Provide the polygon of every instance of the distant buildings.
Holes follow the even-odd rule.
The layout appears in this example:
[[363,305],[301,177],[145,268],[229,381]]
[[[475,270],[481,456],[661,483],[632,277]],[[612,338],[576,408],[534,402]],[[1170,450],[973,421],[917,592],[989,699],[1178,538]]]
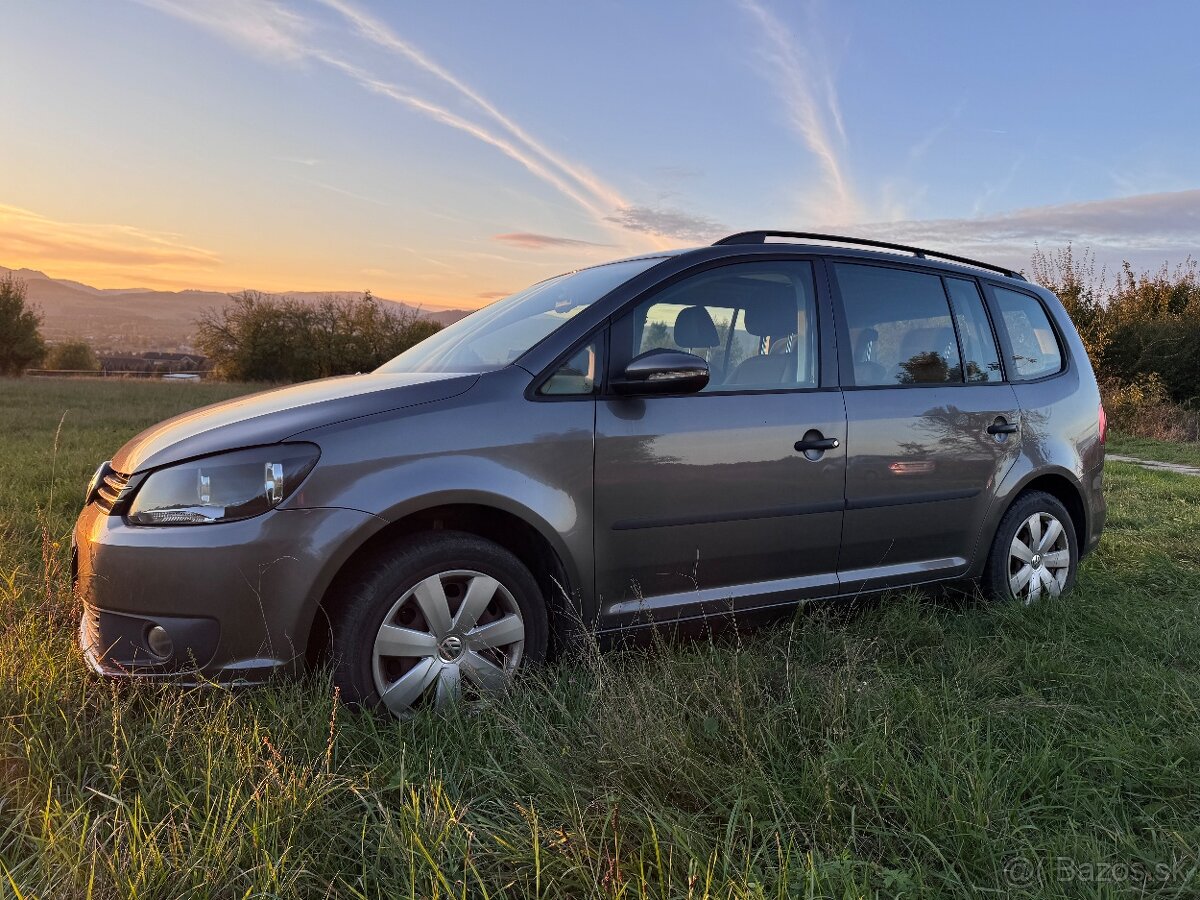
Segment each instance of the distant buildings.
[[142,353],[130,354],[107,353],[99,356],[102,373],[106,375],[129,375],[153,377],[166,374],[185,373],[205,374],[211,367],[207,358],[199,353],[188,353],[148,351]]

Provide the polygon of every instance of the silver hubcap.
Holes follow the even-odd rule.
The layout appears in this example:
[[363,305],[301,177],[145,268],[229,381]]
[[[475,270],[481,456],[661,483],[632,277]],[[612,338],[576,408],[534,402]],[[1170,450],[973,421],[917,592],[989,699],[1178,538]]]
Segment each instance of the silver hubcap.
[[385,615],[373,646],[372,665],[375,687],[383,703],[397,716],[424,702],[449,703],[465,692],[478,696],[503,690],[520,661],[526,632],[520,610],[511,593],[493,577],[471,570],[451,570],[428,577],[401,596]]
[[1008,569],[1010,589],[1014,597],[1027,605],[1036,602],[1046,593],[1052,596],[1060,595],[1066,584],[1070,568],[1070,550],[1066,531],[1062,523],[1050,513],[1040,512],[1032,515],[1022,523],[1011,543]]

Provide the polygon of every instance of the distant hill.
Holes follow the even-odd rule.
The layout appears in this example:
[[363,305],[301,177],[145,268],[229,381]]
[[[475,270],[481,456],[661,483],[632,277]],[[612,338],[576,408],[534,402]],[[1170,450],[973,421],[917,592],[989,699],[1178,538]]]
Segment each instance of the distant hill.
[[[195,321],[204,310],[221,307],[230,301],[230,294],[203,290],[162,291],[143,288],[99,289],[75,281],[53,278],[40,271],[0,267],[0,275],[11,272],[26,283],[29,301],[38,306],[44,319],[43,333],[50,342],[74,337],[85,339],[97,349],[129,351],[191,349]],[[387,298],[377,298],[384,302],[415,310],[420,314],[444,325],[462,319],[471,310],[422,308]],[[329,295],[341,298],[361,296],[361,292],[301,292],[286,292],[286,296],[315,301]]]

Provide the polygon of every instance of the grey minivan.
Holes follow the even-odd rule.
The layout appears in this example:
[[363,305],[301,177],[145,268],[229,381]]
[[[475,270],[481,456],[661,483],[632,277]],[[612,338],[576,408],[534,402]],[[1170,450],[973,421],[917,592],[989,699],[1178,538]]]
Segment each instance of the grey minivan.
[[590,628],[603,637],[730,616],[746,617],[804,602],[948,580],[976,579],[988,596],[1030,603],[1071,589],[1080,558],[1098,544],[1105,517],[1102,481],[1106,420],[1088,357],[1063,307],[1051,293],[1000,267],[919,248],[829,235],[759,231],[736,234],[707,247],[621,260],[548,279],[453,324],[371,373],[280,388],[183,414],[137,435],[95,473],[75,533],[75,579],[85,609],[79,638],[90,666],[108,676],[245,683],[328,658],[343,698],[402,714],[416,706],[501,689],[516,670]]

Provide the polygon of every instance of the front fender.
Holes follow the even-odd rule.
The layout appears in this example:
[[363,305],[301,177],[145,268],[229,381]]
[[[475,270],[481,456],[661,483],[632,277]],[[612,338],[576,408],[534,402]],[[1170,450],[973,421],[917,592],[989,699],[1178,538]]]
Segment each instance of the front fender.
[[475,389],[444,401],[310,431],[302,437],[321,446],[321,460],[300,489],[284,505],[352,508],[394,523],[431,508],[451,504],[475,504],[511,514],[531,526],[557,554],[586,613],[593,593],[593,474],[595,403],[591,398],[562,402],[540,402],[523,397],[530,375],[514,368],[484,375]]

